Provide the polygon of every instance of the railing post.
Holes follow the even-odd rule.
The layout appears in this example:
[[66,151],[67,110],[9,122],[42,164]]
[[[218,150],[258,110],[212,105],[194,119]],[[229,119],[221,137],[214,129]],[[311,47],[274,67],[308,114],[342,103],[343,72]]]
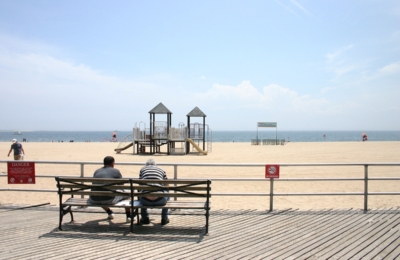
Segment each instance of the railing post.
[[[83,178],[84,176],[84,165],[82,162],[80,165],[80,177]],[[81,198],[84,198],[84,195],[81,195]]]
[[368,209],[368,165],[364,165],[364,211],[367,211]]
[[270,178],[270,210],[269,210],[270,212],[273,211],[273,192],[274,182],[274,178]]
[[[178,174],[177,170],[178,166],[176,165],[174,165],[174,179],[177,179]],[[174,201],[178,200],[177,199],[177,197],[174,197]],[[176,186],[176,184],[173,185]],[[175,193],[177,192],[175,191],[174,191]]]
[[80,177],[83,178],[84,176],[84,165],[82,162],[80,165]]

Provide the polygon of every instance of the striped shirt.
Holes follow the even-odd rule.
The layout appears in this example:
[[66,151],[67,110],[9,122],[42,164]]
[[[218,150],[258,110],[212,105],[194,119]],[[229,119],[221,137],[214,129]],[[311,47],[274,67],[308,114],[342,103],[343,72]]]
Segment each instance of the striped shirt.
[[[140,170],[139,178],[142,179],[149,179],[162,180],[167,179],[167,177],[165,171],[161,169],[154,165],[147,165]],[[147,184],[153,186],[158,186],[160,187],[164,185],[162,185],[158,183],[154,183],[150,184]],[[157,199],[157,197],[145,197],[148,199],[152,200]],[[143,190],[139,191],[142,192],[143,192]]]
[[157,179],[161,180],[168,179],[166,175],[166,172],[160,168],[154,165],[147,165],[140,170],[139,179]]

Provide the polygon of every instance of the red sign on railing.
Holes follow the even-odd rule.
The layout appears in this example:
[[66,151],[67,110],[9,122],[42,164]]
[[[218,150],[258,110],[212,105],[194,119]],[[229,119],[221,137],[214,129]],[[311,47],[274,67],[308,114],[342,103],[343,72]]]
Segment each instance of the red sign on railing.
[[265,170],[265,178],[279,178],[279,165],[266,165]]
[[20,161],[16,161],[14,162],[8,162],[8,184],[35,184],[35,163],[33,162]]

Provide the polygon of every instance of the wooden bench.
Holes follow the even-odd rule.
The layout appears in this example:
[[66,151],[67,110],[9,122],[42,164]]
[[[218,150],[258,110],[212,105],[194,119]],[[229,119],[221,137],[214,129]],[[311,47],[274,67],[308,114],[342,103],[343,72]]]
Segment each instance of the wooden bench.
[[[205,233],[208,233],[211,190],[211,180],[145,180],[126,178],[121,179],[89,178],[78,178],[56,177],[59,199],[59,230],[62,230],[62,222],[64,215],[70,213],[72,223],[74,220],[72,207],[112,207],[123,208],[130,207],[131,215],[137,217],[137,224],[139,224],[139,209],[143,208],[172,209],[202,209],[206,211],[205,215],[206,219]],[[106,205],[92,204],[88,197],[82,197],[87,195],[104,196],[127,196],[131,199],[121,201],[116,204]],[[170,201],[164,206],[145,206],[141,204],[138,198],[143,196],[162,197],[170,197]],[[130,232],[133,232],[133,216],[130,225]],[[165,184],[163,187],[151,185],[155,183]],[[63,200],[64,195],[70,196],[67,200]],[[170,193],[164,193],[163,190],[168,190]],[[94,187],[97,191],[91,191]],[[123,191],[115,191],[118,189]]]

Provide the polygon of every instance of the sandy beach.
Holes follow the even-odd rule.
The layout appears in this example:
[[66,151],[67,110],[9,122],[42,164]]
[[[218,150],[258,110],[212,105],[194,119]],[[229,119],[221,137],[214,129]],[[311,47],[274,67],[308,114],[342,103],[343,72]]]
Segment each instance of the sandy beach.
[[[26,153],[24,161],[52,161],[101,162],[105,156],[112,155],[116,160],[116,166],[121,172],[124,177],[137,177],[141,166],[117,165],[122,162],[137,162],[144,163],[147,159],[152,157],[159,163],[212,163],[277,164],[336,163],[396,162],[400,164],[400,142],[303,142],[295,143],[291,142],[284,145],[260,145],[256,146],[249,143],[212,143],[212,151],[205,156],[194,153],[187,155],[177,155],[169,156],[164,154],[150,155],[134,155],[131,148],[119,154],[114,153],[118,143],[103,142],[73,143],[65,142],[43,143],[28,142],[22,143]],[[274,209],[292,208],[309,209],[338,208],[363,208],[363,196],[279,196],[274,199]],[[341,192],[362,192],[365,184],[361,181],[314,181],[310,182],[298,181],[294,182],[282,181],[276,181],[274,185],[274,192],[281,193]],[[178,171],[178,178],[208,178],[212,179],[227,178],[264,178],[265,167],[197,167],[179,166]],[[302,166],[280,167],[280,178],[363,178],[365,169],[361,166],[308,167]],[[252,209],[265,210],[269,209],[269,196],[212,196],[212,209]],[[56,193],[0,191],[0,204],[27,204],[32,205],[44,203],[58,205],[58,198]],[[269,193],[269,182],[261,181],[212,181],[212,193]],[[54,178],[36,178],[36,184],[7,184],[7,165],[4,161],[0,166],[0,189],[38,189],[55,190],[56,186]],[[36,163],[36,175],[61,176],[80,176],[80,165],[41,164]],[[400,206],[400,196],[388,196],[370,196],[368,208],[386,208]],[[400,166],[369,166],[369,177],[400,177]],[[369,181],[369,191],[384,191],[399,192],[400,181]],[[12,160],[12,156],[6,157],[12,143],[0,142],[0,149],[4,152],[0,155],[0,160]],[[98,165],[88,165],[84,167],[85,176],[92,176],[95,169],[102,166]],[[174,170],[172,166],[162,166],[169,177],[173,178]]]

